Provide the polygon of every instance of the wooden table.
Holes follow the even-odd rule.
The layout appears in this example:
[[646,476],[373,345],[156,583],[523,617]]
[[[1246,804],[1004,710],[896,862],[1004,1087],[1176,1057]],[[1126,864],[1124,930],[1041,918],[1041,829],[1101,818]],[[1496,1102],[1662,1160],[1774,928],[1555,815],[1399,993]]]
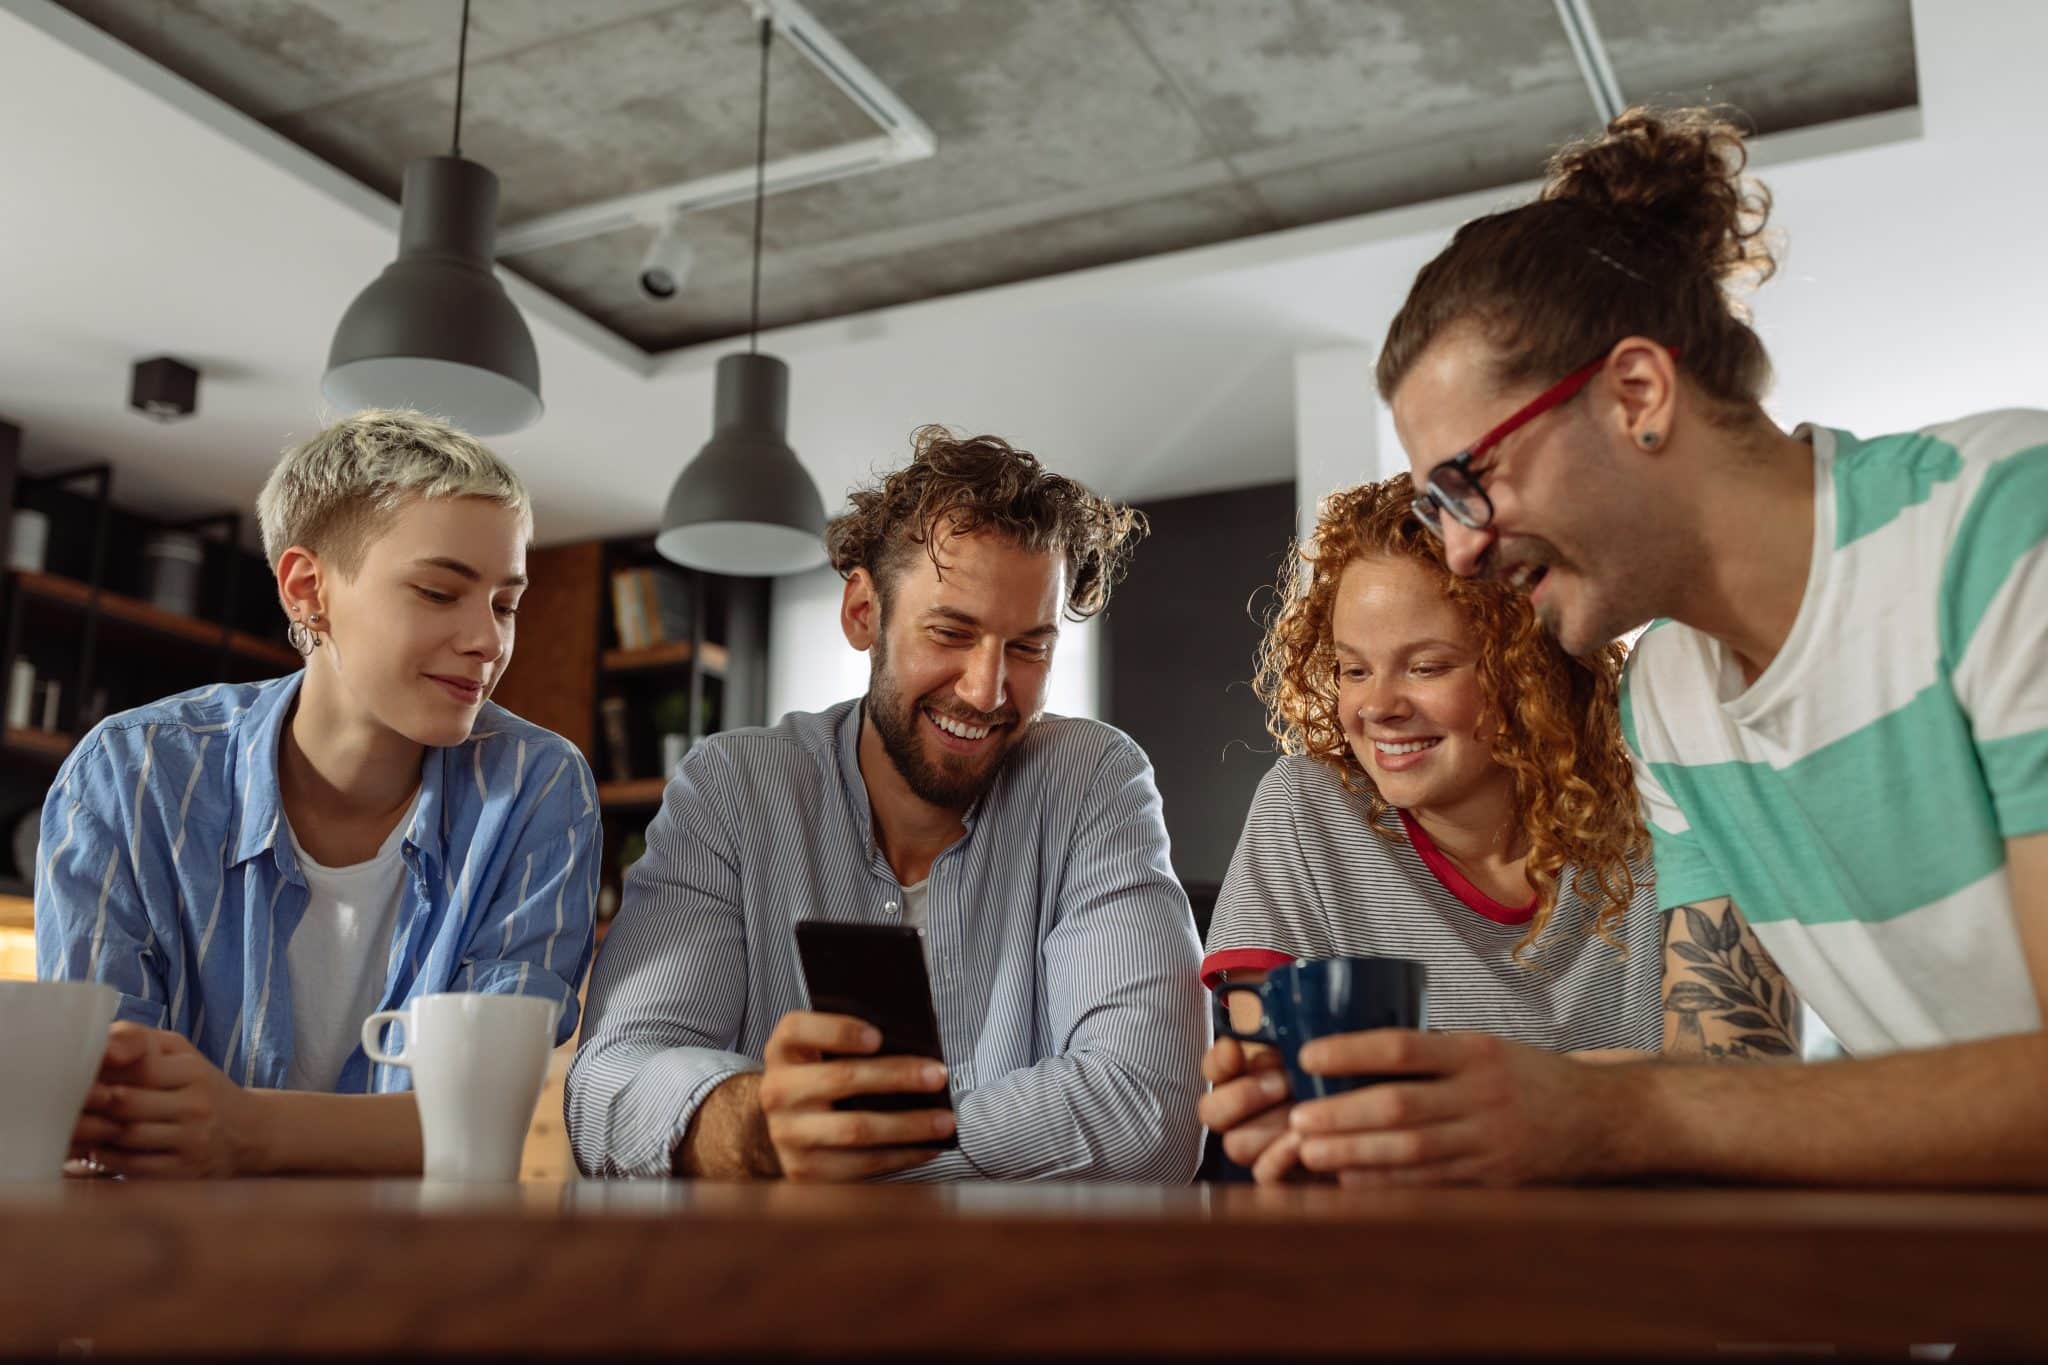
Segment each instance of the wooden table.
[[182,1186],[102,1182],[0,1187],[0,1351],[32,1354],[510,1352],[525,1354],[727,1353],[1274,1358],[1361,1353],[1708,1353],[1759,1345],[1902,1349],[1909,1343],[1959,1342],[2003,1354],[2048,1352],[2048,1197],[1737,1191],[1455,1191],[1370,1195],[1315,1189],[1079,1187],[838,1188],[577,1182],[455,1189],[412,1182],[281,1181]]

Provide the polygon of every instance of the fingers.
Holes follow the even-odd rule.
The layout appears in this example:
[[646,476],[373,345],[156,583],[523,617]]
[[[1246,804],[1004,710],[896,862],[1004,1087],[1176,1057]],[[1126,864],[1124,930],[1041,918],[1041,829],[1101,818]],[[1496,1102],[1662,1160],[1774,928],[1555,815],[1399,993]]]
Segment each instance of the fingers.
[[110,1024],[107,1043],[102,1062],[102,1069],[132,1067],[143,1061],[155,1051],[154,1030],[125,1020]]
[[198,1116],[203,1107],[199,1096],[186,1089],[151,1089],[116,1085],[106,1087],[103,1101],[92,1109],[95,1115],[128,1123],[184,1120]]
[[816,1062],[827,1054],[864,1055],[875,1053],[882,1041],[880,1032],[866,1022],[849,1016],[824,1014],[812,1011],[791,1011],[781,1019],[764,1049],[764,1062],[769,1067]]
[[1484,1147],[1484,1135],[1477,1122],[1465,1121],[1380,1132],[1358,1132],[1311,1136],[1298,1133],[1301,1165],[1318,1173],[1335,1173],[1346,1169],[1416,1167],[1435,1165],[1478,1154]]
[[1266,1045],[1254,1043],[1247,1044],[1233,1038],[1224,1038],[1216,1041],[1205,1055],[1202,1064],[1203,1078],[1212,1085],[1220,1085],[1248,1072],[1279,1071],[1284,1070],[1278,1051]]
[[1448,1074],[1494,1055],[1500,1041],[1483,1033],[1439,1033],[1400,1029],[1384,1029],[1319,1038],[1302,1046],[1299,1060],[1304,1071],[1319,1075]]
[[1270,1144],[1289,1132],[1284,1111],[1275,1112],[1234,1129],[1223,1135],[1224,1154],[1239,1167],[1252,1168]]
[[1299,1169],[1300,1140],[1298,1135],[1290,1131],[1282,1134],[1265,1148],[1251,1169],[1255,1180],[1261,1186],[1282,1183]]
[[771,1112],[825,1108],[837,1100],[868,1095],[937,1093],[947,1086],[947,1070],[943,1064],[925,1058],[889,1057],[778,1066],[764,1073],[759,1092],[762,1109]]
[[140,1122],[121,1126],[113,1137],[101,1143],[102,1147],[140,1153],[155,1152],[159,1153],[184,1151],[193,1136],[191,1128],[184,1124],[168,1122]]
[[108,1148],[95,1150],[94,1156],[105,1173],[134,1179],[195,1178],[203,1173],[183,1156],[157,1153],[137,1153]]
[[1291,1124],[1305,1136],[1346,1131],[1404,1129],[1445,1122],[1468,1113],[1471,1105],[1466,1089],[1454,1081],[1433,1080],[1414,1082],[1382,1082],[1323,1099],[1307,1101],[1293,1107]]
[[1219,1132],[1228,1132],[1251,1119],[1287,1101],[1290,1091],[1286,1076],[1280,1071],[1265,1071],[1255,1075],[1246,1075],[1219,1085],[1201,1097],[1198,1103],[1198,1115],[1206,1127]]
[[1201,1063],[1201,1069],[1204,1080],[1214,1087],[1238,1077],[1245,1069],[1244,1051],[1237,1039],[1227,1037],[1216,1040],[1205,1053]]
[[786,1164],[783,1173],[788,1180],[803,1182],[854,1182],[923,1165],[939,1154],[936,1150],[895,1148],[873,1151],[814,1149],[802,1152],[794,1165]]
[[110,1144],[117,1138],[123,1127],[118,1121],[87,1112],[81,1116],[74,1128],[71,1143],[76,1148],[88,1148],[98,1144]]
[[778,1150],[855,1149],[898,1147],[945,1138],[954,1132],[956,1119],[950,1111],[936,1109],[895,1112],[863,1110],[829,1110],[770,1115],[769,1132]]

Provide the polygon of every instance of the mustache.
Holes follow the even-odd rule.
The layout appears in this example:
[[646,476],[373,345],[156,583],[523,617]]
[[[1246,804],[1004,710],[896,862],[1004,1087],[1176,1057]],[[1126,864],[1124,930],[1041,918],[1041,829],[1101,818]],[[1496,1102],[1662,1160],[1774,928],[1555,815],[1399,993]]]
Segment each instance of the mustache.
[[1554,568],[1563,561],[1554,548],[1542,541],[1519,539],[1512,542],[1497,541],[1482,554],[1473,576],[1486,581],[1500,582],[1519,569],[1525,567]]
[[1013,723],[1018,718],[1014,708],[1005,708],[997,712],[982,712],[974,709],[949,706],[929,700],[919,703],[922,708],[958,722],[979,726],[995,726]]

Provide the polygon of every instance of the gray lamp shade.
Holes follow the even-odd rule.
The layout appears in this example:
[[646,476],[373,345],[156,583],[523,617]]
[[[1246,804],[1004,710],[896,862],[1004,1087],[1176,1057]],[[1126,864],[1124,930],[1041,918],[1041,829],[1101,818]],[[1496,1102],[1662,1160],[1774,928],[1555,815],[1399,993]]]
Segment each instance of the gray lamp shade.
[[668,497],[655,547],[667,559],[699,570],[740,576],[771,576],[801,572],[825,563],[825,510],[815,485],[785,440],[789,368],[777,358],[753,353],[722,357],[717,366],[713,436],[679,475]]
[[485,167],[456,156],[414,159],[404,171],[399,257],[353,301],[336,330],[323,383],[325,398],[343,410],[403,407],[438,415],[473,434],[494,436],[531,425],[542,413],[537,355],[529,330],[492,271],[498,192],[497,177]]

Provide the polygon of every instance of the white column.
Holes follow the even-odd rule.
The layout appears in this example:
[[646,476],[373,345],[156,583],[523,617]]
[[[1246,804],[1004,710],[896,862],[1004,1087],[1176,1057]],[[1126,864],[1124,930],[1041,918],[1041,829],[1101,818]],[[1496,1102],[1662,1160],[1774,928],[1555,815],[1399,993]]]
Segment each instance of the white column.
[[1377,353],[1371,347],[1353,346],[1298,352],[1295,358],[1295,422],[1298,534],[1304,540],[1313,532],[1318,502],[1330,492],[1406,471],[1406,464],[1388,412],[1376,394],[1372,372]]

